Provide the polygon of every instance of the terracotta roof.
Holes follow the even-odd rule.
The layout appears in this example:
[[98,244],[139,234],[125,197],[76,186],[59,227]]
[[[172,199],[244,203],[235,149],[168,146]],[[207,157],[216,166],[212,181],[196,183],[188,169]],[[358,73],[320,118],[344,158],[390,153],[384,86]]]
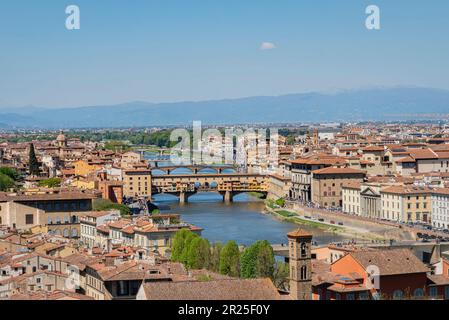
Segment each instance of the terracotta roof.
[[114,211],[93,211],[88,213],[84,215],[87,217],[91,217],[95,218],[102,217],[108,215],[112,213],[114,213]]
[[449,151],[435,151],[435,152],[438,156],[438,158],[443,159],[448,159],[449,157]]
[[313,174],[365,174],[366,172],[361,170],[350,168],[344,168],[326,167],[328,168],[324,168],[312,171]]
[[435,286],[442,285],[449,285],[449,277],[442,275],[427,275],[427,277],[431,282],[430,286],[431,285],[437,285]]
[[408,149],[408,151],[409,155],[415,159],[419,160],[422,159],[437,159],[438,157],[438,155],[432,150],[428,148],[424,149]]
[[27,194],[23,193],[14,193],[0,192],[0,201],[34,201],[65,200],[93,199],[100,197],[102,195],[98,192],[94,192],[85,190],[63,190],[59,191],[52,191],[36,193]]
[[402,158],[401,158],[395,161],[398,163],[401,163],[416,162],[415,159],[409,156],[407,156]]
[[[99,264],[90,266],[96,269],[98,274],[103,281],[131,280],[155,279],[165,279],[169,280],[171,278],[157,266],[152,266],[148,264],[142,263],[138,263],[135,261],[129,261],[117,266],[111,266],[111,267]],[[149,272],[154,270],[154,273]]]
[[13,300],[94,300],[93,298],[86,295],[81,294],[73,292],[63,291],[54,291],[50,293],[45,291],[37,291],[39,292],[27,293],[20,293],[13,295],[8,299]]
[[366,151],[375,151],[373,152],[380,151],[385,151],[385,148],[382,146],[368,146],[364,148],[361,150]]
[[407,186],[389,186],[391,187],[386,187],[381,190],[381,192],[385,193],[404,194],[408,194],[412,195],[419,194],[429,194],[431,193],[435,190],[427,187]]
[[342,184],[342,188],[351,189],[355,189],[360,190],[361,186],[361,183],[359,182],[351,181],[347,181],[349,182],[345,182]]
[[440,195],[449,195],[449,188],[437,188],[433,189],[433,194]]
[[358,251],[349,253],[356,261],[366,269],[370,266],[376,266],[379,268],[381,276],[417,273],[425,273],[430,271],[412,252],[410,249],[394,249],[392,250],[362,251]]
[[105,233],[109,233],[110,229],[108,225],[101,225],[96,227],[97,231],[99,231]]
[[343,158],[338,156],[326,154],[318,154],[320,155],[315,155],[307,157],[301,157],[294,160],[290,160],[290,163],[295,164],[302,164],[317,165],[321,164],[326,165],[326,164],[331,165],[344,164],[347,162]]
[[147,300],[278,300],[283,299],[270,279],[230,279],[203,281],[164,282],[151,282],[143,284],[145,295]]
[[108,224],[109,227],[112,228],[121,229],[131,224],[132,222],[131,220],[127,219],[121,219],[114,221]]
[[297,229],[297,230],[289,232],[287,235],[289,238],[293,238],[304,237],[308,238],[313,236],[312,234],[301,229]]

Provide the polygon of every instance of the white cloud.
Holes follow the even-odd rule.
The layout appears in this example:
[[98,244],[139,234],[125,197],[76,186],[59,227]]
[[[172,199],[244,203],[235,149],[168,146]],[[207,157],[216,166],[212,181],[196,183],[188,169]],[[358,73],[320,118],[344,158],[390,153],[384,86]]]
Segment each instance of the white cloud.
[[268,42],[263,42],[260,47],[260,50],[271,50],[276,48],[276,45],[274,43]]

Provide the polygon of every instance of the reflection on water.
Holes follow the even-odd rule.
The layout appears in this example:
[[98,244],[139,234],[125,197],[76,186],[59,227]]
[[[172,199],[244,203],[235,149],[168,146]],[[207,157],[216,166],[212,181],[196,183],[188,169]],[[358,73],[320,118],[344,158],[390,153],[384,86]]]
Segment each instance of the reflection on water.
[[[239,244],[248,245],[258,240],[266,240],[274,244],[287,243],[286,233],[299,227],[298,225],[281,221],[268,214],[263,214],[264,210],[264,203],[245,194],[241,194],[235,197],[233,203],[229,204],[221,202],[221,196],[213,193],[200,193],[189,198],[189,203],[183,204],[179,204],[174,196],[162,195],[154,195],[155,204],[161,204],[162,213],[168,211],[181,214],[184,221],[195,225],[204,228],[202,235],[213,243],[217,241],[224,242],[231,240],[236,240]],[[301,226],[304,229],[310,232],[314,235],[314,240],[319,244],[325,244],[345,240],[342,236],[331,233],[327,233],[311,227]]]

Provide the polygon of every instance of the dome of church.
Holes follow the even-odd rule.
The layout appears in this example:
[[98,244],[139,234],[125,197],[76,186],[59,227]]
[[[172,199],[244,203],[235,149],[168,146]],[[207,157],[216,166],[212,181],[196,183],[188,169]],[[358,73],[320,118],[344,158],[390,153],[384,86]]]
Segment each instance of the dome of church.
[[66,141],[65,134],[64,136],[63,132],[62,132],[57,136],[56,141],[61,142],[62,142]]

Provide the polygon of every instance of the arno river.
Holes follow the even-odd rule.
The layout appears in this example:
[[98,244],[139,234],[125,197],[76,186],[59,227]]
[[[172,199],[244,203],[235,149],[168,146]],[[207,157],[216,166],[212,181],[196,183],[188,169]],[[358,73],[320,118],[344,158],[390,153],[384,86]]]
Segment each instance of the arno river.
[[[241,245],[248,245],[258,240],[267,240],[273,244],[287,243],[287,239],[286,234],[299,226],[295,224],[281,221],[270,215],[265,213],[263,201],[245,194],[241,194],[235,197],[233,202],[228,204],[222,202],[222,198],[219,194],[211,193],[199,193],[189,198],[189,202],[185,204],[179,204],[176,197],[168,195],[154,195],[154,203],[160,207],[162,212],[179,213],[184,221],[203,228],[202,236],[212,242],[225,242],[229,240],[234,240]],[[343,236],[330,233],[312,227],[300,226],[314,234],[314,240],[319,244],[323,244],[345,240]],[[175,169],[172,174],[192,173],[187,169]],[[206,169],[200,172],[207,173],[214,173],[214,171]],[[155,159],[151,155],[147,154],[145,158],[150,160]],[[152,174],[159,174],[164,173],[155,169]],[[232,169],[227,169],[223,172],[232,172]]]
[[[235,240],[242,245],[247,245],[259,240],[266,240],[274,244],[287,243],[286,233],[299,227],[298,225],[281,221],[268,214],[264,213],[264,202],[244,194],[236,196],[233,203],[228,204],[221,202],[221,196],[213,193],[205,193],[192,196],[189,199],[189,203],[183,204],[179,204],[176,199],[170,196],[160,195],[155,196],[155,204],[161,206],[163,212],[179,213],[184,221],[191,223],[204,229],[202,236],[208,239],[212,242],[218,241],[223,242],[230,240]],[[314,241],[320,244],[345,240],[342,236],[331,233],[324,232],[319,229],[301,226],[311,232],[314,236]]]

